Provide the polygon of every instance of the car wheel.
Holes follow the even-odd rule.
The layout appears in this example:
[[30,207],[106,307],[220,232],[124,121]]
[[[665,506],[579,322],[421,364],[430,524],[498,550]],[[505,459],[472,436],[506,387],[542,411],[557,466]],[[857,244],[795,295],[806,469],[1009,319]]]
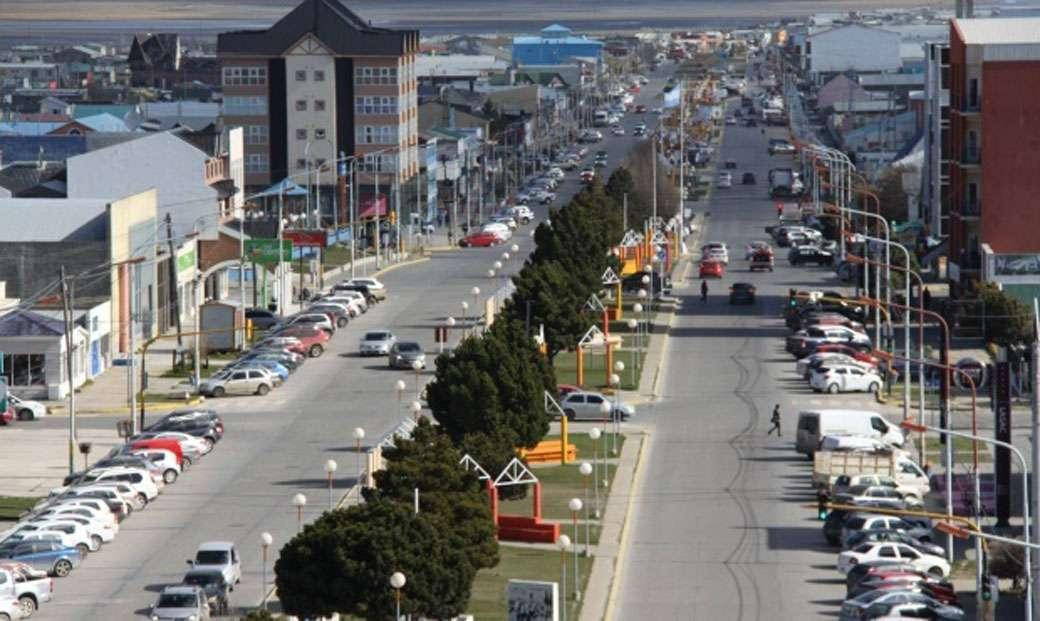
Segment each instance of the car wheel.
[[102,546],[103,542],[102,538],[98,535],[91,535],[91,539],[93,544],[94,549],[98,549]]
[[[205,445],[205,449],[204,453],[208,454],[208,453],[212,451],[215,445],[215,443],[213,439],[206,437],[202,439]],[[266,385],[261,385],[261,387],[266,387]]]
[[5,613],[0,613],[0,621],[11,621],[11,620],[10,616]]
[[927,570],[928,574],[938,577],[942,577],[945,575],[941,567],[935,566]]
[[323,347],[319,344],[314,344],[309,348],[308,352],[310,357],[315,358],[321,356],[323,352]]
[[35,419],[33,412],[28,409],[22,409],[17,412],[17,419],[20,421],[27,421]]
[[85,558],[89,554],[90,550],[88,544],[84,543],[79,543],[74,546],[81,553],[81,557]]
[[171,468],[166,470],[163,474],[163,479],[166,484],[172,484],[177,481],[178,475],[177,471]]
[[337,327],[340,328],[346,327],[348,324],[348,320],[344,317],[340,317],[337,321]]
[[140,510],[146,507],[148,503],[148,497],[143,493],[138,493],[135,498],[137,502],[137,509]]
[[19,597],[19,602],[24,618],[29,618],[37,609],[37,603],[34,597],[31,595],[26,594]]
[[873,394],[877,393],[879,389],[879,384],[876,382],[872,382],[868,388],[868,391]]
[[[257,394],[261,396],[265,396],[270,391],[270,387],[266,384],[260,384],[257,389]],[[209,445],[211,451],[212,445],[211,440]]]
[[830,384],[827,388],[827,392],[831,394],[836,394],[839,392],[839,388],[837,384]]
[[567,420],[572,422],[576,420],[576,415],[574,411],[569,409],[564,411],[564,413],[567,419]]
[[55,563],[53,570],[54,575],[58,577],[65,577],[72,571],[72,563],[66,559],[61,559]]
[[224,396],[226,392],[223,387],[217,386],[212,391],[212,397],[219,398]]

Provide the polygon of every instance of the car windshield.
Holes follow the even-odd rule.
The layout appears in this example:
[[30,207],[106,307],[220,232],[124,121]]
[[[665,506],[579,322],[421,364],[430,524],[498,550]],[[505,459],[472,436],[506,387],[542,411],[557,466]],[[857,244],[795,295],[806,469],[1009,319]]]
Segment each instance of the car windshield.
[[418,352],[422,350],[417,343],[401,343],[398,347],[399,351],[404,352]]
[[389,334],[384,332],[371,332],[365,334],[364,340],[369,341],[377,341],[386,340],[389,338]]
[[158,608],[188,608],[196,606],[197,600],[195,595],[187,593],[162,593],[156,606]]
[[228,559],[228,552],[221,550],[201,550],[197,552],[195,560],[196,564],[205,565],[217,565],[226,564]]
[[190,573],[185,576],[183,580],[184,584],[195,585],[203,587],[213,584],[219,584],[222,580],[222,575],[218,572],[211,572],[207,573]]

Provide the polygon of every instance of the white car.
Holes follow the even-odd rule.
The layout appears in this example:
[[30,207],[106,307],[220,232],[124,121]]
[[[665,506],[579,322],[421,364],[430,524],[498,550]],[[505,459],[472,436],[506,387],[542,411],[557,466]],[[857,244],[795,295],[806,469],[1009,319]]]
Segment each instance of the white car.
[[852,567],[861,562],[882,559],[891,559],[896,562],[907,563],[922,571],[941,577],[946,577],[949,573],[951,565],[942,557],[923,553],[905,544],[886,542],[866,542],[853,549],[840,553],[837,562],[837,568],[840,573],[847,574]]
[[130,451],[131,454],[140,456],[157,465],[162,473],[164,483],[171,484],[175,482],[179,477],[182,471],[181,465],[178,462],[175,454],[171,451],[164,449],[137,449]]
[[813,371],[810,380],[810,385],[815,391],[831,393],[866,391],[872,393],[876,393],[882,385],[881,377],[876,372],[865,369],[858,365],[832,365],[828,364]]
[[286,319],[283,323],[274,327],[277,329],[288,326],[303,324],[314,325],[331,334],[335,333],[336,327],[326,314],[318,312],[302,312]]
[[796,374],[806,380],[810,379],[810,366],[818,362],[825,364],[855,365],[866,369],[870,369],[871,365],[858,361],[854,358],[844,353],[832,352],[820,352],[798,360],[796,363]]
[[859,474],[855,475],[839,475],[831,486],[838,493],[842,488],[863,485],[880,486],[894,489],[906,497],[921,500],[931,489],[924,486],[909,485],[901,483],[891,476],[876,474]]
[[35,524],[27,522],[19,524],[11,535],[9,539],[15,541],[55,540],[60,542],[65,547],[78,549],[85,557],[88,552],[96,551],[100,546],[100,542],[95,542],[81,525],[71,523],[65,526]]
[[43,404],[36,401],[26,400],[21,399],[13,395],[9,395],[8,399],[10,407],[14,412],[18,421],[39,420],[46,416],[47,412],[47,408]]
[[527,205],[517,205],[512,208],[512,215],[515,220],[525,225],[531,222],[534,218],[533,212]]
[[182,452],[186,455],[190,453],[200,455],[205,455],[213,449],[213,445],[206,442],[204,438],[200,438],[189,434],[173,431],[162,431],[160,432],[154,432],[151,436],[158,439],[167,438],[176,440],[182,446]]
[[5,593],[0,595],[0,620],[5,621],[14,621],[27,618],[21,602],[13,594]]
[[83,486],[108,481],[115,481],[126,483],[147,501],[154,500],[159,494],[159,489],[148,471],[135,468],[118,466],[93,469],[84,474],[80,482]]
[[75,509],[79,508],[91,510],[97,518],[103,520],[107,520],[114,524],[118,525],[118,519],[104,500],[98,498],[80,497],[66,497],[58,500],[51,499],[47,499],[37,505],[33,510],[39,510],[68,508]]
[[611,134],[614,136],[625,136],[625,131],[623,127],[619,125],[614,125],[611,129]]
[[359,344],[359,354],[362,356],[381,356],[388,355],[391,347],[397,342],[396,338],[389,330],[375,330],[367,332],[361,337]]
[[[574,391],[567,394],[560,402],[560,406],[564,411],[565,416],[571,421],[581,419],[602,421],[609,420],[614,416],[618,416],[621,420],[625,420],[635,415],[635,408],[628,404],[616,404],[601,393],[581,391]],[[608,413],[604,414],[601,409],[605,402],[609,407]]]
[[713,241],[703,244],[701,248],[702,256],[702,260],[713,260],[728,265],[729,260],[728,245],[724,242]]
[[504,224],[511,230],[516,229],[518,225],[515,219],[510,215],[506,215],[500,214],[489,217],[489,222],[495,222]]
[[103,510],[91,505],[72,505],[59,503],[47,507],[37,513],[33,514],[32,519],[63,519],[67,517],[74,518],[83,518],[97,523],[102,526],[111,526],[114,531],[118,533],[118,522],[115,517],[107,508]]
[[347,305],[355,316],[367,312],[368,308],[367,301],[362,293],[356,291],[335,291],[328,296],[323,298],[322,302],[341,304]]
[[732,188],[732,174],[728,172],[720,172],[717,177],[716,186],[718,188]]
[[512,233],[507,225],[496,222],[489,222],[482,227],[482,232],[490,233],[494,235],[502,241],[506,241],[512,237]]
[[95,521],[83,516],[66,514],[57,516],[45,516],[31,519],[28,524],[34,525],[42,529],[53,530],[63,529],[71,533],[82,529],[90,540],[90,546],[92,551],[99,549],[102,543],[112,542],[116,534],[110,525]]
[[387,290],[383,283],[373,277],[357,277],[347,281],[347,286],[366,286],[370,294],[378,300],[382,300],[386,298],[387,294]]
[[195,558],[187,561],[195,569],[220,570],[228,585],[235,585],[241,581],[241,562],[234,544],[228,541],[213,541],[201,544],[197,549]]
[[560,167],[554,166],[548,170],[546,174],[554,179],[558,181],[564,179],[565,175],[564,171]]

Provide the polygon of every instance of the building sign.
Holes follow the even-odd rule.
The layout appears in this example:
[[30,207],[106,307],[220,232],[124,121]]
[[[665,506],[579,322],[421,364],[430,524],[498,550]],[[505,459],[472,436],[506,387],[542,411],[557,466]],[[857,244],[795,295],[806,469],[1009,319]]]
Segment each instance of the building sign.
[[1040,275],[1040,255],[1036,254],[1030,254],[1012,255],[994,255],[994,272],[996,276],[1035,276]]
[[[269,239],[253,238],[244,241],[245,259],[252,262],[264,264],[279,263],[278,239]],[[282,260],[290,260],[292,255],[292,242],[285,238],[282,242]]]
[[558,584],[554,582],[541,582],[510,579],[508,583],[508,621],[557,621],[559,617],[559,611]]
[[195,276],[197,269],[197,242],[194,238],[187,241],[176,250],[176,265],[177,279],[179,283],[190,282]]
[[322,247],[326,246],[327,235],[324,230],[284,230],[282,234],[284,240],[291,240],[293,247]]
[[[999,362],[995,365],[993,397],[995,420],[995,440],[1011,444],[1011,391],[1010,364],[1006,362]],[[1011,510],[1010,492],[1011,476],[1010,450],[997,446],[995,463],[996,503],[997,526],[1008,527]]]

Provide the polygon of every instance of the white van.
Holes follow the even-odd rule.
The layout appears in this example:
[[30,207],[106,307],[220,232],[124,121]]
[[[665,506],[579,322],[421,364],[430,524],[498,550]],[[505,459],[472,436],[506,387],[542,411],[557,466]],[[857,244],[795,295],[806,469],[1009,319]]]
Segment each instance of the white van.
[[824,436],[862,436],[876,439],[893,446],[902,446],[904,442],[904,434],[898,426],[885,420],[880,414],[871,411],[835,409],[831,410],[813,410],[800,412],[798,422],[796,436],[796,451],[811,456],[819,447]]

